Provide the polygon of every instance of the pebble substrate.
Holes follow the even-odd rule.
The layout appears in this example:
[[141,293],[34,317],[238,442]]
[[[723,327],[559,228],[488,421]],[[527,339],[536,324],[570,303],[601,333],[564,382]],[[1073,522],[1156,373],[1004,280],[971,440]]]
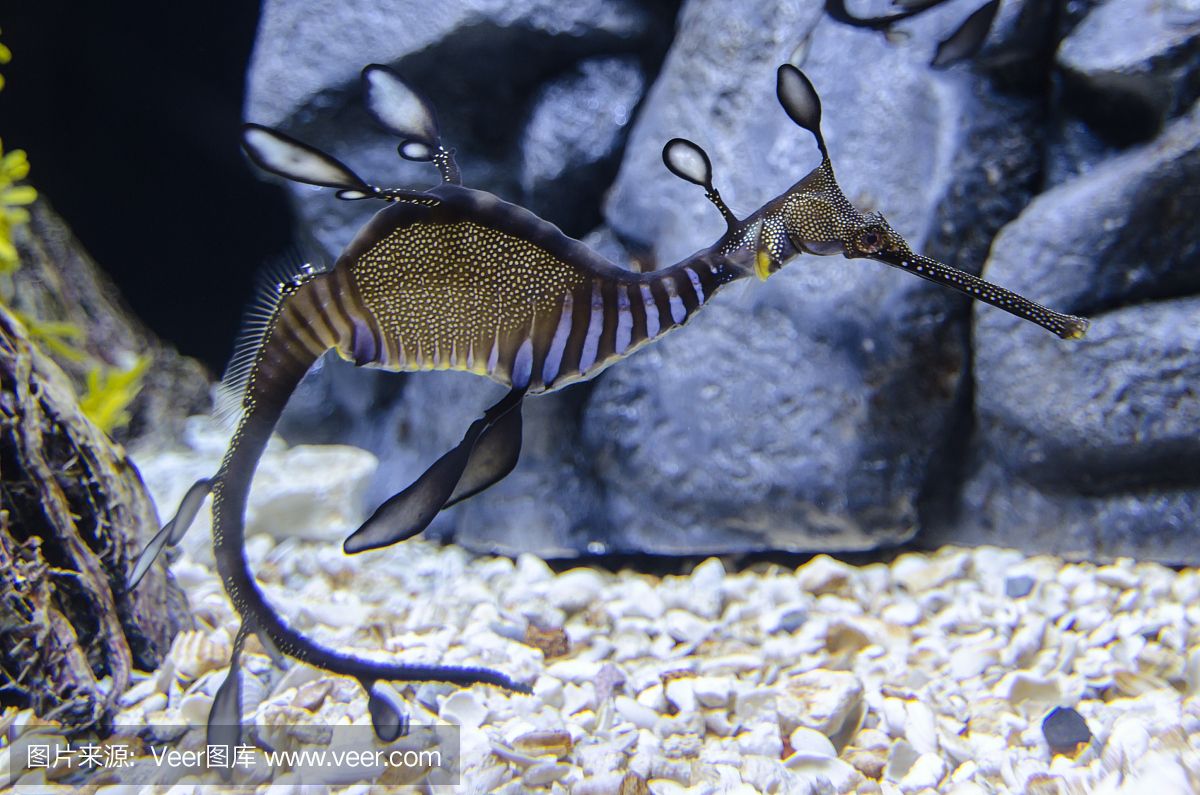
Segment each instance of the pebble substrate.
[[[488,665],[535,684],[532,697],[480,686],[463,690],[443,685],[402,686],[413,723],[455,722],[462,725],[462,792],[614,793],[643,780],[652,793],[853,792],[1200,792],[1200,573],[1121,561],[1109,566],[1077,565],[990,548],[901,555],[892,563],[853,567],[821,555],[794,570],[769,565],[729,574],[718,559],[707,560],[686,576],[655,577],[578,568],[556,574],[537,557],[489,558],[417,541],[376,555],[347,558],[332,545],[289,541],[278,545],[260,535],[249,546],[260,580],[292,624],[334,646],[385,650],[408,662]],[[224,670],[237,620],[215,574],[203,565],[180,559],[174,568],[206,630],[179,636],[164,669],[146,676],[125,695],[118,723],[202,724]],[[356,684],[300,665],[280,674],[262,654],[251,654],[247,666],[261,675],[247,686],[263,699],[248,718],[262,724],[367,722],[366,698]],[[1041,722],[1055,706],[1074,707],[1095,737],[1085,747],[1052,757]],[[566,653],[548,659],[526,639],[528,625],[566,631]]]
[[[294,626],[330,646],[412,662],[491,666],[533,686],[533,695],[517,695],[486,686],[396,685],[414,724],[449,722],[461,725],[462,783],[458,792],[661,793],[1171,793],[1200,792],[1200,571],[1120,560],[1110,565],[1075,564],[988,547],[902,554],[889,563],[851,566],[821,554],[795,569],[765,563],[734,573],[713,557],[682,577],[580,567],[557,573],[535,556],[489,557],[418,540],[348,558],[336,543],[256,534],[247,543],[248,556],[269,598]],[[172,564],[201,628],[178,637],[162,669],[142,676],[122,698],[118,724],[194,725],[178,743],[200,739],[210,703],[226,671],[238,620],[211,565],[185,554]],[[293,663],[281,672],[253,641],[246,656],[246,720],[262,727],[369,723],[366,697],[356,682]],[[1058,707],[1076,710],[1092,739],[1053,752],[1042,723]],[[0,722],[10,744],[41,722],[11,710]],[[20,784],[45,785],[47,770],[21,774]],[[1055,725],[1078,732],[1078,720],[1068,712]],[[359,783],[329,792],[368,792],[373,786]],[[302,784],[302,776],[288,773],[274,783]],[[113,784],[103,795],[138,790]],[[185,778],[171,794],[190,792]]]

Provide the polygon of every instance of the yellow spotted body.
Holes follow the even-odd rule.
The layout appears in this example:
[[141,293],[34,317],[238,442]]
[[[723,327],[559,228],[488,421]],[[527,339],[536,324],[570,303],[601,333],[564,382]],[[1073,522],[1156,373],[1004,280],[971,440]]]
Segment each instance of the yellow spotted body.
[[685,323],[723,285],[747,273],[727,256],[698,257],[645,275],[618,267],[530,212],[483,192],[446,184],[428,192],[437,202],[397,203],[380,211],[347,248],[330,272],[311,276],[293,289],[277,319],[279,338],[301,346],[296,358],[313,357],[330,348],[354,363],[393,371],[465,370],[535,394],[593,376],[646,343]]
[[385,358],[378,367],[407,370],[456,369],[486,374],[494,345],[498,354],[507,341],[531,330],[539,317],[547,318],[557,311],[565,294],[585,282],[586,274],[528,241],[470,220],[454,224],[415,223],[395,230],[362,255],[350,268],[364,304],[373,316],[388,343]]

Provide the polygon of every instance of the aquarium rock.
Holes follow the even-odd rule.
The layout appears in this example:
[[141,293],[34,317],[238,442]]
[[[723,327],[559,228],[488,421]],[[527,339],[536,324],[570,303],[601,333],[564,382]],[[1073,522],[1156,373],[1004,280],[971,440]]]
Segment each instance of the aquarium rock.
[[[1195,320],[1200,314],[1200,276],[1192,265],[1200,244],[1200,228],[1194,222],[1200,194],[1200,106],[1171,124],[1154,144],[1138,147],[1040,196],[998,236],[984,276],[1093,315],[1088,337],[1069,352],[1049,345],[993,314],[977,312],[975,331],[977,429],[972,454],[975,474],[968,481],[957,523],[945,536],[974,542],[999,541],[1073,555],[1130,553],[1163,560],[1195,561],[1196,519],[1200,498],[1200,443],[1195,432],[1200,425],[1200,335]],[[1130,238],[1130,229],[1142,229],[1146,237]]]
[[[1191,469],[1166,462],[1193,460],[1193,402],[1186,389],[1193,363],[1189,297],[1195,294],[1196,115],[1195,3],[1004,3],[978,57],[948,69],[929,67],[938,43],[963,22],[963,9],[951,2],[911,18],[890,37],[831,20],[821,2],[690,0],[681,4],[448,1],[427,12],[398,2],[329,6],[307,1],[266,3],[249,79],[248,119],[274,125],[332,152],[362,173],[424,187],[433,174],[395,157],[394,140],[371,128],[354,77],[370,60],[392,64],[435,99],[447,140],[473,168],[469,181],[537,209],[578,237],[589,218],[602,224],[587,237],[615,261],[645,267],[671,263],[720,232],[721,220],[699,193],[664,172],[660,148],[672,136],[692,137],[710,152],[717,185],[736,213],[754,206],[814,159],[806,142],[773,107],[767,75],[784,60],[801,64],[823,93],[826,137],[850,199],[885,209],[896,228],[929,254],[1053,305],[1098,318],[1087,340],[1068,346],[1011,328],[1003,314],[873,264],[815,257],[772,278],[770,289],[734,288],[682,332],[590,382],[530,404],[522,462],[506,481],[438,518],[430,530],[480,551],[713,553],[770,549],[871,549],[917,537],[974,542],[1009,534],[1005,543],[1090,557],[1135,554],[1194,563],[1197,498]],[[330,361],[297,392],[280,430],[295,441],[354,443],[377,454],[382,465],[366,493],[371,507],[403,487],[461,438],[461,428],[490,401],[475,379],[460,374],[378,375]],[[325,253],[340,249],[373,208],[291,188],[301,225]]]
[[1107,137],[1121,143],[1150,140],[1167,120],[1186,112],[1200,96],[1200,6],[1187,0],[1112,0],[1098,4],[1059,45],[1056,58],[1064,78],[1064,100],[1072,110]]

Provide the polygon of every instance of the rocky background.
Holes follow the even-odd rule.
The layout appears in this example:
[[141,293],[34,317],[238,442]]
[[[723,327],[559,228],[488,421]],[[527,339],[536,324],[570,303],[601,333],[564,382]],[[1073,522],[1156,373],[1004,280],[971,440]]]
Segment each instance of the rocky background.
[[[723,224],[698,190],[671,177],[660,163],[661,144],[673,136],[691,137],[710,151],[719,187],[737,213],[749,213],[818,163],[811,138],[790,123],[774,99],[774,69],[787,60],[801,65],[823,96],[825,134],[841,184],[853,202],[882,211],[915,248],[1061,310],[1091,317],[1087,339],[1070,343],[943,289],[869,261],[803,257],[766,283],[734,286],[687,328],[583,385],[529,403],[522,463],[502,484],[445,515],[434,528],[471,548],[558,556],[589,552],[705,553],[760,550],[861,550],[905,542],[987,542],[1086,557],[1125,555],[1195,564],[1200,495],[1200,223],[1200,7],[1190,1],[1004,2],[980,54],[948,69],[930,67],[936,47],[974,10],[970,3],[945,3],[882,34],[832,20],[818,0],[689,0],[676,9],[659,2],[401,2],[266,0],[251,64],[245,115],[325,148],[374,181],[421,186],[435,181],[431,169],[397,159],[394,143],[363,111],[357,72],[370,61],[392,65],[432,98],[468,184],[524,204],[620,261],[668,264],[717,238]],[[499,389],[465,374],[379,375],[331,362],[303,385],[283,429],[292,440],[349,442],[373,450],[384,462],[369,497],[375,504],[401,489],[451,445]],[[331,261],[373,209],[296,185],[289,189],[309,254]],[[865,3],[855,13],[887,13],[887,5]]]

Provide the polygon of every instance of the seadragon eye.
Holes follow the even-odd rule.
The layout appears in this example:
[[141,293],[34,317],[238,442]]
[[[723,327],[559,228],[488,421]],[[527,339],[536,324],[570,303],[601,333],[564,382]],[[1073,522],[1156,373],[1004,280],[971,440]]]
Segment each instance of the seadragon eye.
[[868,229],[860,234],[857,243],[859,250],[866,254],[875,254],[883,248],[884,238],[880,231],[873,229]]

